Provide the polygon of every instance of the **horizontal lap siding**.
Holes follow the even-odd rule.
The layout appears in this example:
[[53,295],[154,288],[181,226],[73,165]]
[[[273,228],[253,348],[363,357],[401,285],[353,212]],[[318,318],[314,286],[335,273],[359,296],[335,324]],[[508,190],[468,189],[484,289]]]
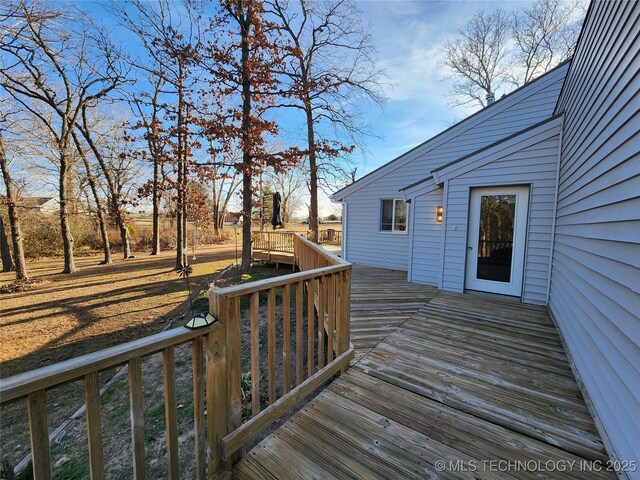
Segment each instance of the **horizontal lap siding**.
[[467,246],[467,235],[469,196],[471,187],[526,184],[530,185],[530,194],[525,257],[523,289],[523,301],[527,303],[546,304],[552,235],[553,209],[555,194],[559,141],[559,125],[527,141],[528,145],[519,151],[494,158],[487,164],[449,180],[447,199],[445,210],[446,220],[446,232],[444,264],[443,289],[461,292],[464,288],[464,277]]
[[366,188],[374,190],[386,184],[389,176],[393,176],[400,169],[409,174],[409,181],[398,188],[402,188],[428,176],[431,170],[461,157],[546,119],[552,115],[569,65],[564,64],[501,100],[453,126],[448,130],[402,155],[345,189],[345,199]]
[[417,283],[438,286],[441,263],[441,242],[442,224],[437,222],[437,207],[443,205],[443,190],[433,185],[434,181],[430,180],[429,192],[413,199],[414,216],[413,247],[411,262],[411,276],[410,281]]
[[[566,342],[575,366],[592,402],[604,432],[620,460],[638,460],[640,456],[640,246],[640,143],[638,106],[640,102],[640,49],[637,42],[640,29],[640,4],[636,2],[597,2],[593,6],[557,109],[565,114],[558,201],[557,222],[549,306]],[[628,472],[629,478],[640,479],[640,471]]]
[[413,234],[413,256],[409,266],[409,254],[410,240],[408,236],[383,233],[379,232],[379,210],[380,198],[400,198],[400,189],[428,176],[432,170],[533,125],[551,116],[568,67],[565,65],[519,91],[512,96],[454,127],[448,132],[417,148],[384,167],[362,186],[346,196],[344,200],[348,205],[348,224],[347,259],[353,262],[389,268],[408,269],[411,265],[411,281],[437,286],[440,270],[440,237],[441,225],[435,223],[434,207],[442,204],[442,192],[437,190],[422,197],[411,207],[416,209],[412,216],[416,219]]
[[402,198],[398,190],[415,179],[410,172],[396,171],[375,187],[363,189],[346,198],[348,217],[347,225],[348,231],[347,252],[346,259],[351,262],[361,264],[403,270],[407,270],[408,266],[409,238],[408,232],[403,234],[380,231],[380,209],[381,199]]

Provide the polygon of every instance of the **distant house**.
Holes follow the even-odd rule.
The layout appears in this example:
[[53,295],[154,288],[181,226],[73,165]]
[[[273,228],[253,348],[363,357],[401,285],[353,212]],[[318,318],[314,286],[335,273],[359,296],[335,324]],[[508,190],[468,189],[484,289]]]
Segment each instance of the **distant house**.
[[59,212],[60,208],[59,202],[56,198],[52,197],[22,197],[19,202],[19,206],[22,208],[43,213],[55,213]]
[[432,138],[334,194],[332,198],[343,205],[343,257],[355,263],[407,271],[408,280],[455,292],[476,291],[511,296],[525,303],[546,305],[558,326],[584,389],[591,401],[601,433],[621,461],[640,458],[640,92],[640,2],[596,2],[591,5],[574,58]]

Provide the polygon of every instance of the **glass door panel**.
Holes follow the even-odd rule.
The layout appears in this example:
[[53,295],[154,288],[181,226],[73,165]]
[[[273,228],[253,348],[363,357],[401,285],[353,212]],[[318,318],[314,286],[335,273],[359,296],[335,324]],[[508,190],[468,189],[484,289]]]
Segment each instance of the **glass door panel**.
[[490,187],[471,188],[469,202],[468,231],[465,282],[465,289],[517,296],[521,296],[524,271],[525,244],[527,231],[527,218],[529,191],[528,186],[498,186]]
[[479,217],[477,272],[476,279],[510,283],[512,267],[515,211],[516,203],[516,195],[482,195],[480,203],[480,219]]

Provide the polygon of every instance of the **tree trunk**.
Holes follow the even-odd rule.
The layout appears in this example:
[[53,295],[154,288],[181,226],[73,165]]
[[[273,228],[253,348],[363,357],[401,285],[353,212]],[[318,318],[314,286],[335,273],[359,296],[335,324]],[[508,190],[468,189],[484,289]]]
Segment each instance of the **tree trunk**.
[[178,270],[186,264],[186,243],[184,242],[185,236],[185,221],[184,216],[186,197],[184,186],[185,181],[184,176],[184,151],[185,151],[183,126],[184,120],[183,110],[184,106],[183,75],[182,66],[180,63],[179,67],[178,90],[177,119],[177,168],[178,172],[177,185],[176,233],[176,269]]
[[218,236],[219,232],[219,217],[217,204],[213,206],[212,218],[212,222],[214,230],[214,235]]
[[127,226],[123,215],[119,205],[117,203],[119,197],[112,197],[114,202],[116,203],[115,207],[116,223],[118,226],[123,249],[123,258],[127,259],[132,257],[130,243],[130,238]]
[[217,236],[219,233],[219,203],[220,199],[218,198],[216,184],[217,169],[214,168],[214,172],[212,182],[212,201],[213,205],[212,216],[212,222],[214,229],[214,234]]
[[187,211],[187,207],[189,202],[188,191],[188,161],[186,151],[186,141],[187,143],[186,132],[183,136],[183,142],[185,146],[184,150],[183,173],[183,205],[182,214],[183,226],[182,230],[183,236],[183,245],[185,252],[183,259],[185,265],[188,264],[187,249],[188,249],[187,228],[188,220]]
[[308,154],[310,178],[309,177],[310,198],[309,221],[309,228],[312,233],[312,241],[317,243],[319,239],[318,218],[318,173],[315,148],[315,138],[313,118],[313,113],[309,98],[305,102],[305,108],[307,125],[308,147],[309,152]]
[[96,180],[91,174],[88,162],[86,162],[87,172],[87,177],[96,205],[96,213],[98,220],[102,241],[104,258],[101,264],[111,264],[112,262],[110,247],[110,243],[108,234],[107,223],[100,198]]
[[152,197],[152,250],[151,255],[157,255],[161,252],[160,241],[159,214],[160,203],[159,180],[159,159],[154,158],[153,186]]
[[81,148],[81,143],[74,132],[73,136],[78,152],[84,163],[88,181],[96,206],[96,213],[98,220],[102,241],[104,258],[101,264],[111,264],[112,262],[110,247],[110,243],[108,235],[107,224],[99,193],[99,191],[95,176],[91,173],[91,166],[84,152]]
[[243,173],[243,208],[242,215],[243,219],[242,232],[242,251],[241,270],[245,272],[250,270],[251,266],[251,248],[252,212],[252,205],[253,201],[252,194],[252,181],[250,169],[246,169]]
[[243,172],[243,181],[242,204],[243,206],[242,251],[241,271],[249,271],[251,267],[251,245],[252,215],[253,194],[252,187],[252,156],[250,140],[251,130],[251,84],[249,62],[250,22],[248,16],[241,24],[241,57],[242,79],[242,96],[243,100],[242,109],[242,142],[243,156],[242,160]]
[[9,272],[13,271],[14,267],[11,252],[11,248],[6,231],[4,220],[3,216],[0,213],[0,256],[2,260],[2,272]]
[[100,166],[103,174],[106,180],[113,213],[115,221],[120,233],[122,243],[124,260],[131,257],[130,243],[130,239],[125,221],[125,217],[120,202],[120,195],[117,187],[100,151],[95,144],[91,135],[86,116],[86,107],[82,108],[82,125],[75,125],[78,129],[89,146]]
[[183,265],[183,231],[182,232],[183,225],[183,221],[182,217],[183,207],[182,205],[184,200],[182,185],[182,169],[181,160],[178,163],[177,193],[176,216],[176,263],[175,267],[178,271]]
[[67,156],[68,152],[68,145],[62,143],[59,149],[60,153],[59,197],[60,205],[60,212],[59,212],[64,255],[64,269],[62,273],[74,273],[76,270],[73,253],[74,239],[69,225],[68,200],[69,196],[68,191],[68,180],[70,169],[69,160]]
[[16,277],[17,280],[23,280],[28,278],[26,263],[24,254],[23,243],[18,212],[16,208],[16,199],[12,181],[6,156],[6,152],[2,135],[0,133],[0,165],[5,185],[6,192],[9,222],[13,245],[13,252]]

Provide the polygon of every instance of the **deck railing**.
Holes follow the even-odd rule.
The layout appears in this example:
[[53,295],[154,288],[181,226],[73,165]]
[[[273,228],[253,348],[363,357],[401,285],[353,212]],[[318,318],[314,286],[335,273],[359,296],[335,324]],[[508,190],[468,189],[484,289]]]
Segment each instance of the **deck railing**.
[[341,231],[333,229],[328,229],[324,230],[319,230],[319,243],[322,244],[337,245],[341,245]]
[[[174,353],[177,346],[190,342],[192,347],[193,396],[194,404],[194,431],[196,442],[196,475],[198,479],[205,478],[207,464],[210,472],[220,469],[220,451],[219,440],[226,432],[226,424],[217,420],[215,414],[223,408],[226,382],[224,366],[225,329],[223,323],[217,322],[211,326],[200,330],[174,329],[11,377],[0,381],[0,402],[3,404],[25,398],[27,402],[33,472],[35,480],[51,479],[51,465],[47,410],[46,391],[83,378],[86,416],[90,474],[92,479],[102,479],[105,475],[105,461],[103,455],[99,372],[123,365],[128,365],[128,378],[132,441],[133,471],[136,479],[146,479],[145,442],[145,429],[142,384],[142,358],[157,353],[162,353],[166,430],[167,478],[178,479],[179,462],[178,447],[175,360]],[[206,378],[206,401],[214,415],[208,416],[205,436],[205,374]]]
[[[146,478],[144,411],[142,389],[142,357],[162,353],[166,433],[167,479],[177,479],[179,475],[175,347],[191,342],[192,360],[196,479],[215,478],[230,469],[239,456],[242,446],[336,374],[346,369],[353,356],[349,326],[351,265],[298,235],[288,234],[300,272],[266,280],[210,291],[210,311],[218,319],[213,325],[199,330],[175,329],[8,378],[0,381],[0,404],[26,399],[27,403],[34,479],[51,479],[51,464],[47,412],[46,391],[78,379],[84,380],[90,473],[92,479],[102,479],[105,475],[102,432],[99,372],[121,365],[128,365],[133,471],[135,479]],[[251,393],[250,418],[243,424],[243,390],[242,337],[243,323],[248,323],[250,340],[246,346],[250,351]],[[266,352],[261,352],[260,330],[266,330]],[[266,302],[266,325],[261,325],[261,308]],[[263,403],[261,380],[265,373],[266,392]],[[266,354],[266,370],[261,365],[260,358]]]
[[288,232],[282,232],[256,231],[252,233],[252,249],[264,251],[269,253],[273,252],[284,253],[293,253],[294,246],[293,241],[295,234]]
[[[351,264],[331,254],[299,235],[289,233],[293,245],[294,259],[301,272],[257,282],[225,288],[211,292],[211,313],[225,325],[229,384],[227,422],[229,434],[222,439],[222,456],[225,461],[232,461],[243,445],[337,373],[345,369],[353,356],[353,350],[350,346],[350,292]],[[250,330],[251,418],[241,426],[241,374],[241,304],[249,305]],[[266,302],[266,314],[267,359],[265,372],[261,370],[260,325],[260,306]],[[261,407],[261,379],[266,373],[266,409]],[[281,330],[281,352],[276,351],[277,329]]]
[[[293,240],[297,235],[290,232],[284,232],[254,231],[252,234],[252,249],[270,253],[293,253],[294,249],[294,245]],[[319,230],[319,244],[341,245],[341,231],[334,229]],[[309,232],[306,237],[311,239],[311,233]]]

